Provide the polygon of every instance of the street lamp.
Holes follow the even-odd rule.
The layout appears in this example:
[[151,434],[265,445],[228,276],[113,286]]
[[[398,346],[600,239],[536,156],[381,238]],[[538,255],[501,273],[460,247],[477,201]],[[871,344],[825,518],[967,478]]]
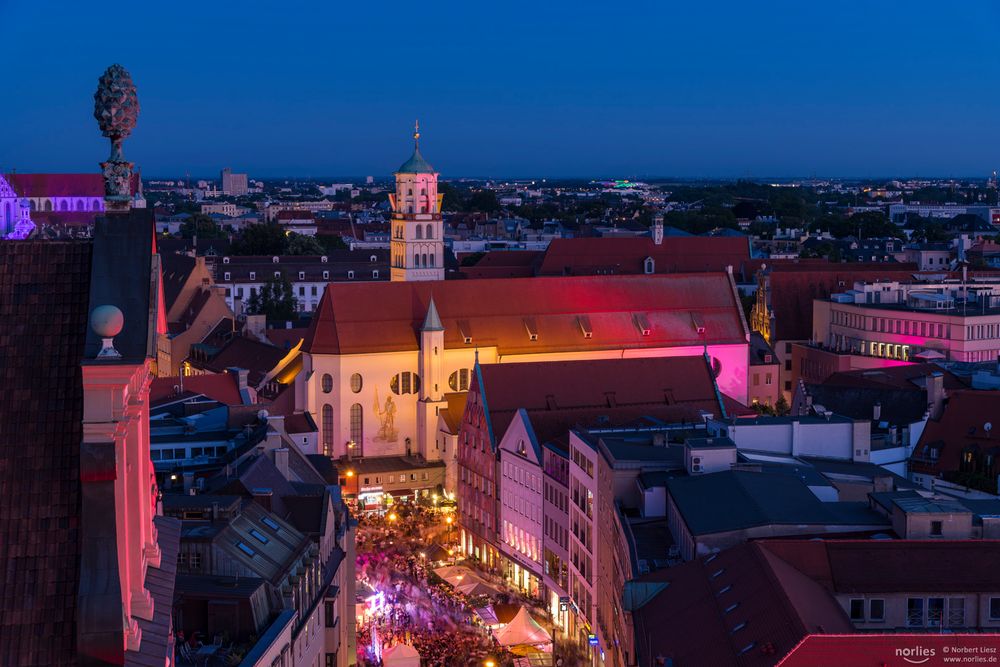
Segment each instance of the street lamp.
[[397,518],[397,516],[394,512],[390,512],[387,517],[390,522],[394,522]]
[[495,667],[496,663],[493,659],[487,659],[484,663],[484,667]]

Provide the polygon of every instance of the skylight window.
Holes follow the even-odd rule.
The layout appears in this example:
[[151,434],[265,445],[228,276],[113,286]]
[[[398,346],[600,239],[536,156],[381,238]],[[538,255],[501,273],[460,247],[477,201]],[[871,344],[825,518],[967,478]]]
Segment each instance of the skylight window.
[[717,595],[721,595],[726,593],[732,589],[732,585],[727,585],[718,591]]
[[725,613],[729,613],[736,609],[738,607],[739,603],[733,603],[725,609]]
[[754,648],[755,646],[755,642],[751,642],[742,648],[739,654],[742,655],[748,652]]
[[731,634],[734,634],[746,627],[747,623],[746,621],[739,623],[731,630]]
[[251,529],[249,534],[263,544],[267,544],[269,542],[269,538],[256,529]]
[[720,576],[725,572],[725,568],[720,568],[720,569],[713,573],[711,576],[712,579],[718,578]]
[[236,546],[243,552],[252,558],[257,554],[254,549],[242,542],[238,542]]
[[271,528],[275,531],[279,531],[280,527],[272,518],[265,516],[261,518],[262,523]]

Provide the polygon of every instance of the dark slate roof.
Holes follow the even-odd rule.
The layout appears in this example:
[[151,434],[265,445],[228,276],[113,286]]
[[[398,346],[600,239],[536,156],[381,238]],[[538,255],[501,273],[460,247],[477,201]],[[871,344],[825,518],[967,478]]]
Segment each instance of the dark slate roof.
[[690,531],[696,536],[769,525],[868,525],[881,527],[887,525],[887,520],[870,509],[866,503],[822,502],[812,493],[804,482],[796,476],[779,473],[726,471],[702,475],[667,480],[667,488]]
[[[124,313],[124,329],[114,340],[114,346],[122,356],[122,362],[140,362],[148,356],[155,356],[155,334],[149,330],[152,310],[157,307],[151,283],[147,280],[137,279],[138,276],[149,276],[155,236],[153,215],[151,209],[133,209],[127,214],[114,214],[99,218],[95,224],[94,245],[89,301],[92,308],[102,305],[114,305]],[[86,325],[87,336],[84,357],[89,360],[94,358],[102,347],[101,338]]]
[[927,397],[925,392],[901,389],[859,388],[806,384],[806,390],[813,398],[813,405],[820,405],[834,413],[854,419],[873,419],[873,405],[880,402],[881,408],[879,420],[898,425],[921,421],[928,410]]
[[0,665],[76,666],[76,601],[79,579],[81,502],[79,449],[82,438],[83,391],[80,364],[87,327],[92,246],[87,242],[0,241],[0,384],[4,392],[0,410]]
[[187,255],[175,253],[164,253],[161,255],[163,286],[165,306],[169,312],[196,265],[196,259]]

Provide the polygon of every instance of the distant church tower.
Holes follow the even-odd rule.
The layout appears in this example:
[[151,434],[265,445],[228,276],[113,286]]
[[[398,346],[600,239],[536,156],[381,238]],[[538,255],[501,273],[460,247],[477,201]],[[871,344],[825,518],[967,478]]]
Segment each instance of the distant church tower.
[[419,124],[413,133],[415,144],[413,155],[395,172],[396,192],[389,195],[392,208],[391,257],[391,281],[444,280],[444,247],[442,235],[441,200],[437,188],[437,174],[430,164],[425,161],[419,150]]

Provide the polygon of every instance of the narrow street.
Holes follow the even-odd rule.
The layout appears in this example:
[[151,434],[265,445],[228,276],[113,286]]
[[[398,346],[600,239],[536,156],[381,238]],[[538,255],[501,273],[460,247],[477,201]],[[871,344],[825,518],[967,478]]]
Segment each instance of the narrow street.
[[357,637],[359,665],[372,666],[381,665],[385,649],[397,644],[408,644],[417,650],[425,667],[506,667],[514,664],[514,658],[498,646],[473,609],[487,601],[484,596],[470,597],[454,589],[434,574],[431,558],[448,558],[447,551],[455,546],[449,539],[449,513],[419,507],[399,506],[381,516],[371,514],[360,518],[357,533],[357,571],[359,604],[365,603],[363,618],[360,610]]

